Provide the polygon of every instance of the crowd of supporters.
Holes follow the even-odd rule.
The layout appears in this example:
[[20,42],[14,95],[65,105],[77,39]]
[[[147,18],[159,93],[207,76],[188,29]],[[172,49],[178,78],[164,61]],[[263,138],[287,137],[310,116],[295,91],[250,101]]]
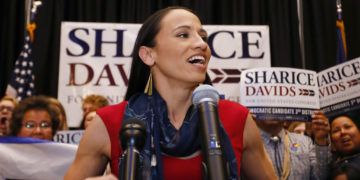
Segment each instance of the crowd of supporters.
[[[265,148],[277,174],[280,179],[337,179],[343,177],[347,177],[347,179],[358,179],[360,176],[360,112],[348,112],[329,119],[320,111],[314,114],[312,122],[284,122],[279,120],[263,121],[256,121],[261,133]],[[41,139],[52,141],[54,135],[59,131],[68,130],[65,110],[61,103],[55,98],[43,96],[33,96],[25,99],[19,102],[9,96],[4,96],[0,101],[0,133],[2,137],[16,136],[17,137],[28,137]],[[109,104],[105,97],[96,94],[85,97],[82,105],[83,113],[83,119],[80,127],[71,129],[86,129],[93,118],[96,114],[96,110]]]

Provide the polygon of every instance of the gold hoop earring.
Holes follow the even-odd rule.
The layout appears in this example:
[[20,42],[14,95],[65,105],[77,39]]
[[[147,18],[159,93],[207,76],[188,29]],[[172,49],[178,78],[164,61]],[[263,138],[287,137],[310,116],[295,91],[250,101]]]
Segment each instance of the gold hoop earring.
[[152,95],[153,87],[152,88],[153,84],[153,80],[151,70],[149,76],[144,92],[144,93],[149,95],[150,96]]

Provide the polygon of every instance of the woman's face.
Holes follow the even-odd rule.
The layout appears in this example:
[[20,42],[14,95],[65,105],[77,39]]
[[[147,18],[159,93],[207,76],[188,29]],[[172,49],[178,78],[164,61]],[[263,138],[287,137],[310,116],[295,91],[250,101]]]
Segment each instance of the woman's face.
[[82,108],[83,110],[83,114],[84,116],[88,113],[97,109],[96,105],[92,103],[83,103]]
[[25,112],[24,116],[22,120],[22,126],[18,134],[19,137],[29,137],[48,140],[52,140],[53,139],[52,132],[52,123],[51,118],[49,114],[46,110],[30,110],[26,112]]
[[336,151],[342,154],[350,154],[354,152],[356,150],[360,149],[360,134],[359,130],[353,122],[352,120],[345,116],[341,116],[335,119],[334,119],[332,123],[331,124],[331,138]]
[[304,135],[306,130],[306,124],[305,123],[301,123],[299,124],[295,127],[293,131],[298,134],[300,134]]
[[165,81],[170,82],[176,82],[198,84],[204,82],[208,63],[211,55],[210,50],[206,41],[207,37],[207,32],[203,29],[200,21],[197,16],[185,10],[179,9],[172,10],[164,16],[160,23],[160,30],[155,38],[156,44],[154,48],[152,48],[152,57],[155,61],[152,67],[152,71],[155,78],[160,83]]

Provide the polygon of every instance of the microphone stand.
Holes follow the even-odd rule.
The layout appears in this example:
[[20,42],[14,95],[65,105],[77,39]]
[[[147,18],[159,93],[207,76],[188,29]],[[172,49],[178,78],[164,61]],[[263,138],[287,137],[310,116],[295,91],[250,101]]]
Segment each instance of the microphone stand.
[[144,147],[146,136],[146,127],[144,122],[138,119],[134,118],[125,121],[120,131],[121,145],[124,152],[119,162],[119,179],[124,180],[141,180],[142,178],[140,170],[140,150]]
[[129,146],[124,152],[122,161],[124,162],[122,165],[120,172],[120,178],[118,179],[125,180],[139,180],[141,176],[139,176],[139,157],[140,153],[139,152],[135,147],[134,145],[129,145]]

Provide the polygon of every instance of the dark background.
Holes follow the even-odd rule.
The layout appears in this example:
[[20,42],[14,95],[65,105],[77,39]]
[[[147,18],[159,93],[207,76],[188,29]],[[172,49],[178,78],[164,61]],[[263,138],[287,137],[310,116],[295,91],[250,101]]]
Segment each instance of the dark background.
[[[32,54],[35,65],[35,88],[37,93],[57,97],[60,35],[61,21],[88,22],[142,23],[144,19],[157,10],[172,5],[179,5],[188,7],[196,11],[204,24],[245,25],[269,25],[270,29],[271,53],[271,62],[272,66],[303,68],[318,71],[336,65],[336,0],[303,0],[305,52],[305,67],[303,67],[301,60],[297,10],[297,0],[181,0],[50,0],[43,0],[43,4],[40,8],[37,17],[37,30]],[[22,48],[24,39],[24,0],[1,0],[0,5],[1,20],[0,37],[0,98],[4,95],[7,83],[13,70],[14,63]],[[345,24],[349,60],[360,56],[360,0],[343,0],[343,17]]]

